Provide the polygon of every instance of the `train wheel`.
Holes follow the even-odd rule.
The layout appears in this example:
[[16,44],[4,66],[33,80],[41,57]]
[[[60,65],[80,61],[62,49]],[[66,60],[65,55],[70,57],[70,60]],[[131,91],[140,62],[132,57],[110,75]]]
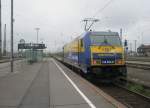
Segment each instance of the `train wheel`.
[[81,70],[79,70],[79,74],[83,77],[85,78],[85,73]]
[[85,73],[85,78],[90,81],[94,80],[93,79],[93,75],[91,73],[87,73],[86,75]]
[[121,77],[127,78],[127,67],[125,66],[123,67],[121,67],[120,70]]
[[121,80],[119,80],[122,85],[126,85],[127,83],[127,67],[125,66],[123,67],[121,67],[120,70],[120,76],[118,76],[122,78],[118,78]]

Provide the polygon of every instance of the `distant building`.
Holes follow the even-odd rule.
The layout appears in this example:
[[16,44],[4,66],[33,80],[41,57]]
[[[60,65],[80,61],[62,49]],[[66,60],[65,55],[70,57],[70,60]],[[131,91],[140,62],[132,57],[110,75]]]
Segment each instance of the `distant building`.
[[129,51],[128,54],[128,56],[137,56],[137,52],[133,51]]
[[143,45],[143,44],[137,48],[137,51],[138,55],[143,56],[150,56],[150,45]]

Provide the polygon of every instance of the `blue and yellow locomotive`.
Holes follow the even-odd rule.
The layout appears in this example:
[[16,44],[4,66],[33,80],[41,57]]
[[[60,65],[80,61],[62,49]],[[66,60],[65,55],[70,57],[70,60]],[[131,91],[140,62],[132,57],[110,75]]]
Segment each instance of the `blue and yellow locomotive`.
[[97,76],[103,78],[110,78],[122,77],[126,77],[127,72],[126,67],[124,55],[124,50],[118,33],[109,31],[107,32],[98,32],[90,31],[86,32],[82,35],[78,37],[74,40],[63,47],[63,61],[74,66],[82,70],[82,73],[87,74],[91,74],[97,77]]

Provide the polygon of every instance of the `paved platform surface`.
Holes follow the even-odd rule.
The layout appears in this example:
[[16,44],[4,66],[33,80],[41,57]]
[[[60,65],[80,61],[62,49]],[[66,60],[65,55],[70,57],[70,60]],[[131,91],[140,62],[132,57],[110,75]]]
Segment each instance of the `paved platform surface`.
[[[10,69],[11,71],[10,66],[10,62],[6,62],[4,63],[0,63],[0,78],[6,76],[8,75],[6,74],[11,74]],[[27,65],[24,60],[18,60],[14,61],[14,73],[20,72],[24,69],[22,68],[26,68],[26,64]]]
[[102,96],[94,90],[91,88],[76,75],[71,73],[68,69],[61,64],[56,61],[52,60],[54,59],[51,59],[38,63],[27,66],[21,69],[23,70],[16,73],[13,73],[9,74],[4,77],[0,77],[0,108],[115,108],[115,106],[113,105]]

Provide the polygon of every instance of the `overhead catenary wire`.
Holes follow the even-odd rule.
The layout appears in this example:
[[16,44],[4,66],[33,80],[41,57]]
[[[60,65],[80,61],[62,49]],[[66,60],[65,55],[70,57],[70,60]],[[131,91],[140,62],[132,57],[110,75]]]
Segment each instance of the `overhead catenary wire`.
[[[105,5],[96,12],[92,18],[87,18],[83,20],[85,23],[85,31],[91,30],[89,29],[93,26],[94,22],[100,21],[97,19],[96,18],[97,14],[102,13],[100,12],[105,11],[103,10],[107,8],[105,7],[107,7],[115,0],[109,0]],[[88,22],[92,22],[91,23],[87,29]],[[97,21],[95,21],[96,19]]]
[[100,13],[106,9],[114,0],[109,0],[106,4],[95,13],[93,17],[94,18]]

